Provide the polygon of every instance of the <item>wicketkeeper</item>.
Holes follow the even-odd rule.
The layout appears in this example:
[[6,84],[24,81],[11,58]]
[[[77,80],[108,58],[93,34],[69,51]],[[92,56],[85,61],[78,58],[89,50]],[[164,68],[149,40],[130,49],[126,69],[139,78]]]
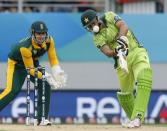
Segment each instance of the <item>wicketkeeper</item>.
[[[1,110],[13,100],[18,94],[21,90],[23,84],[27,75],[26,68],[31,68],[33,69],[30,69],[30,73],[32,82],[34,82],[34,69],[32,68],[36,67],[40,66],[38,61],[40,57],[44,55],[47,51],[49,61],[51,67],[52,75],[46,72],[45,95],[46,100],[45,105],[46,109],[45,110],[45,119],[46,119],[44,123],[41,124],[45,125],[51,125],[50,121],[48,120],[48,116],[50,104],[50,99],[51,87],[56,88],[56,89],[62,87],[66,85],[67,76],[62,69],[59,64],[59,61],[56,54],[53,37],[48,35],[48,29],[45,23],[41,21],[35,21],[31,26],[31,36],[23,39],[17,44],[12,48],[8,56],[7,78],[7,83],[6,87],[0,95],[0,110]],[[42,104],[42,82],[41,77],[42,79],[42,75],[41,71],[38,71],[38,95],[39,93],[38,99],[38,123],[40,126],[41,122]]]
[[[120,88],[120,92],[117,92],[117,96],[120,104],[123,108],[126,114],[130,121],[122,125],[129,128],[140,127],[143,121],[144,121],[144,117],[147,107],[150,95],[152,84],[152,71],[146,49],[141,46],[131,30],[130,30],[126,24],[118,15],[113,12],[108,12],[104,13],[101,17],[97,16],[96,11],[92,10],[86,10],[81,17],[81,21],[83,26],[87,31],[92,32],[95,46],[104,54],[109,57],[113,57],[115,61],[115,68],[119,79],[121,90]],[[136,82],[136,95],[133,94],[134,86]]]

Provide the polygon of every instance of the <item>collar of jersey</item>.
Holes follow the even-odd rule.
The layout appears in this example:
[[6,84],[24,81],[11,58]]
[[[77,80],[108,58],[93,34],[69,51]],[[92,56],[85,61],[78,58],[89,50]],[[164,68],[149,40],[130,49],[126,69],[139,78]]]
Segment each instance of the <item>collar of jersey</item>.
[[33,38],[32,40],[32,44],[35,49],[47,48],[46,47],[46,43],[45,42],[41,45],[43,46],[38,46],[38,45],[34,40]]

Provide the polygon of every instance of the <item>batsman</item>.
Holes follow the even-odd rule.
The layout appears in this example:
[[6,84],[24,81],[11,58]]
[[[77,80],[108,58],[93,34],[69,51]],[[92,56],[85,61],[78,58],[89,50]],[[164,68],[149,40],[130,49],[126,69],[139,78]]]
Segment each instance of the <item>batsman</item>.
[[48,119],[49,110],[50,102],[51,87],[56,88],[56,89],[66,85],[67,76],[64,71],[61,67],[58,60],[54,44],[54,40],[53,37],[48,35],[48,29],[46,25],[43,21],[35,21],[31,26],[31,36],[23,39],[15,45],[13,47],[9,53],[8,56],[7,78],[7,86],[0,95],[0,111],[12,101],[18,94],[20,92],[24,82],[27,75],[27,70],[25,69],[30,68],[31,81],[34,82],[34,74],[35,72],[34,67],[38,67],[40,66],[39,62],[39,58],[43,56],[46,52],[48,54],[48,58],[50,63],[52,74],[52,75],[46,72],[45,73],[46,77],[45,88],[45,119],[44,124],[42,121],[41,123],[42,109],[42,74],[40,70],[37,72],[38,82],[38,110],[37,108],[38,114],[38,125],[51,125],[51,123]]
[[[113,57],[115,61],[115,67],[117,75],[119,80],[120,86],[120,91],[117,92],[117,96],[120,104],[124,110],[126,114],[129,119],[129,121],[125,123],[122,123],[122,126],[129,128],[133,128],[140,127],[144,119],[145,114],[149,100],[151,91],[152,83],[152,71],[149,60],[148,55],[146,50],[138,41],[123,19],[112,11],[106,12],[100,17],[96,14],[98,13],[94,10],[88,9],[81,15],[81,22],[84,28],[89,32],[93,33],[93,38],[94,44],[102,53],[108,57]],[[134,95],[134,86],[136,86],[136,92]]]

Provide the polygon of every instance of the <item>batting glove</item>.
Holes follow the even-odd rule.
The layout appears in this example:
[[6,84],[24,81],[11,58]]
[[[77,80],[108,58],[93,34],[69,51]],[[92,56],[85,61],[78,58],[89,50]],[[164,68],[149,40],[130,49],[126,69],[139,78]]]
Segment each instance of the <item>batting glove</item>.
[[117,47],[115,48],[115,52],[117,55],[120,50],[123,52],[124,52],[125,56],[129,55],[128,54],[128,47],[129,41],[127,37],[126,36],[122,36],[118,38],[116,42],[118,43]]

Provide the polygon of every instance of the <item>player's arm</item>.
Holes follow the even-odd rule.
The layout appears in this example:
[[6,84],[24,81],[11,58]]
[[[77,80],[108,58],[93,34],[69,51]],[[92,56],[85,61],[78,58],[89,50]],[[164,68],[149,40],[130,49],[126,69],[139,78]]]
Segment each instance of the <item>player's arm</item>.
[[128,31],[128,27],[124,20],[118,15],[115,13],[111,11],[106,14],[108,16],[108,20],[112,23],[117,27],[119,31],[118,36],[118,38],[122,36],[126,36]]
[[109,57],[117,56],[116,55],[116,54],[114,50],[110,49],[110,47],[106,44],[104,45],[100,48],[100,49],[102,53]]
[[122,20],[120,20],[115,23],[117,28],[118,28],[119,32],[118,37],[119,38],[122,36],[126,36],[128,31],[128,27],[124,21]]
[[127,37],[128,29],[128,27],[126,23],[124,23],[126,22],[122,20],[122,18],[117,15],[118,14],[112,13],[113,18],[112,16],[115,25],[118,29],[118,34],[116,40],[116,41],[118,44],[115,50],[115,51],[118,55],[118,51],[120,50],[124,51],[124,54],[127,55],[128,55],[128,47],[129,41]]
[[60,86],[61,87],[66,85],[67,77],[68,76],[64,73],[64,69],[63,71],[60,65],[59,66],[59,61],[56,53],[54,45],[54,41],[52,37],[50,37],[50,45],[48,51],[48,56],[51,67],[51,69],[53,76],[57,83],[58,82]]
[[117,45],[115,52],[116,50],[117,55],[119,50],[125,51],[123,52],[125,53],[123,54],[128,55],[128,47],[129,41],[127,37],[126,36],[128,31],[128,27],[125,22],[121,19],[117,21],[116,20],[116,24],[115,22],[117,29],[118,27],[119,31],[117,39],[118,47]]
[[95,37],[93,38],[95,46],[105,55],[108,57],[112,57],[116,55],[116,52],[115,54],[114,50],[111,49],[106,43],[107,43],[105,39],[102,35],[97,36],[99,37]]
[[51,67],[55,66],[59,66],[59,63],[57,55],[55,49],[54,45],[54,41],[52,37],[50,37],[50,45],[48,51],[48,56]]
[[[31,52],[28,48],[22,47],[21,46],[20,51],[25,67],[28,68],[30,68],[30,73],[33,77],[35,73],[34,65],[32,57],[32,53]],[[42,74],[39,70],[38,73],[38,78],[42,78]]]
[[116,41],[118,44],[118,49],[126,49],[128,46],[129,41],[128,40],[127,35],[128,31],[128,27],[124,20],[119,16],[113,12],[112,11],[107,13],[106,12],[106,16],[108,20],[112,25],[113,23],[118,30],[118,33],[116,37]]

